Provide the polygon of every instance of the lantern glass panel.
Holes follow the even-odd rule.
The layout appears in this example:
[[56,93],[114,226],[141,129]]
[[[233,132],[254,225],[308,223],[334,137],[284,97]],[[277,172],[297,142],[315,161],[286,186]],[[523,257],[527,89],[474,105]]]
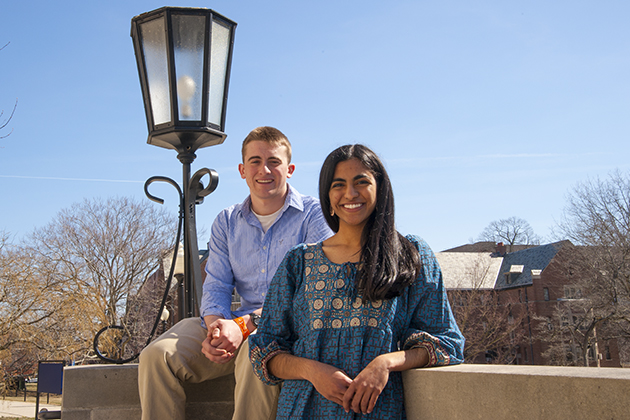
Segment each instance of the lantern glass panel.
[[209,122],[217,125],[222,129],[223,102],[225,93],[230,42],[230,29],[217,20],[213,20],[212,24],[211,61],[210,70],[209,103]]
[[171,121],[170,101],[168,80],[167,51],[166,37],[164,23],[163,19],[159,18],[140,24],[140,34],[143,40],[142,44],[144,61],[145,65],[149,94],[154,125],[166,123]]
[[203,67],[205,36],[205,16],[179,15],[173,15],[172,20],[176,82],[179,119],[201,121],[202,117],[201,100],[201,89],[203,85]]

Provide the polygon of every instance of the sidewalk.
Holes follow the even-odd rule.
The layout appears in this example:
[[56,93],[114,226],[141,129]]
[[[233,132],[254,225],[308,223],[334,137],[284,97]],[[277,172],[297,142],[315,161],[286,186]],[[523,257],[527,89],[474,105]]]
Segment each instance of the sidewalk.
[[[3,400],[0,400],[0,417],[29,417],[34,420],[35,416],[35,409],[36,405],[35,403],[27,402]],[[60,406],[56,405],[46,404],[42,404],[40,400],[40,409],[45,408],[51,411],[54,410],[60,410]]]

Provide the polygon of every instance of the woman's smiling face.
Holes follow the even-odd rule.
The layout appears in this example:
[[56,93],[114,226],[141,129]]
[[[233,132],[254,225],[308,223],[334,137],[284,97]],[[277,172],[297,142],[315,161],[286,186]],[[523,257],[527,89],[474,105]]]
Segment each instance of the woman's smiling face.
[[329,197],[331,205],[331,210],[339,217],[340,227],[344,224],[350,226],[364,226],[376,206],[377,186],[376,180],[371,172],[357,159],[354,158],[349,160],[343,161],[337,164],[329,191]]

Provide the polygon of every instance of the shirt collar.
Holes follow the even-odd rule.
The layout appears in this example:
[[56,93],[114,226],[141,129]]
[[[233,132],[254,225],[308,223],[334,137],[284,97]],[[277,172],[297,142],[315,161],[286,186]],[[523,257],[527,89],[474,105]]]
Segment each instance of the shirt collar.
[[[304,211],[304,205],[303,198],[299,192],[288,183],[287,182],[288,193],[281,211],[280,214],[281,216],[289,206],[293,207],[300,212]],[[241,208],[240,210],[243,216],[246,218],[253,214],[251,210],[251,195],[248,195],[246,199],[241,203]]]

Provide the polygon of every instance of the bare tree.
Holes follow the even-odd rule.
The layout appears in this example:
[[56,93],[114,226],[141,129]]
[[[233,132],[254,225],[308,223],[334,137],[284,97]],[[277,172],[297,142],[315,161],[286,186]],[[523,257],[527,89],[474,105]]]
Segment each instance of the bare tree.
[[501,364],[509,364],[514,362],[519,344],[524,340],[525,334],[524,324],[526,313],[519,302],[513,301],[507,296],[500,297],[497,291],[487,287],[487,279],[492,276],[490,264],[491,259],[478,257],[467,266],[456,287],[449,289],[448,294],[456,321],[466,340],[464,355],[466,363],[474,363],[487,362]]
[[554,276],[560,284],[564,284],[564,297],[559,299],[553,314],[547,318],[539,316],[535,318],[538,322],[537,337],[547,345],[547,349],[543,354],[553,365],[578,365],[589,366],[591,361],[597,361],[598,342],[606,342],[613,339],[622,339],[629,336],[625,319],[627,314],[617,306],[611,303],[605,291],[606,285],[605,272],[600,265],[597,248],[580,246],[565,246],[554,259],[554,266],[549,268],[554,270]]
[[514,362],[520,344],[525,340],[526,332],[524,326],[526,311],[517,308],[518,303],[510,301],[500,301],[498,293],[493,290],[450,290],[449,295],[455,318],[466,340],[466,344],[464,349],[465,363],[478,363],[484,360],[499,364],[510,364]]
[[73,281],[73,287],[92,301],[96,309],[92,315],[103,325],[116,325],[126,313],[127,298],[135,293],[152,273],[159,268],[166,251],[173,245],[175,222],[164,210],[158,210],[149,201],[140,203],[128,198],[118,198],[88,200],[61,211],[47,227],[35,231],[32,238],[40,253],[57,266],[59,275]]
[[509,247],[508,250],[511,251],[514,245],[539,245],[541,240],[539,236],[535,234],[532,228],[527,221],[513,216],[509,218],[491,222],[482,232],[479,237],[480,241],[502,242]]
[[[6,127],[7,127],[9,123],[12,119],[16,110],[18,101],[16,100],[10,115],[2,121],[0,123],[0,130],[2,130]],[[0,135],[0,139],[2,139],[8,137],[13,131],[12,129],[9,133],[2,135]],[[0,110],[0,120],[3,116],[5,111],[4,110]]]
[[[18,101],[16,100],[10,115],[3,120],[2,119],[3,116],[5,112],[4,110],[0,110],[0,132],[6,127],[7,127],[9,123],[12,119],[16,110]],[[0,139],[6,138],[7,137],[11,134],[13,130],[12,129],[9,133],[2,135],[0,133]],[[0,51],[4,49],[5,47],[9,45],[9,43],[6,44],[0,48]]]
[[[5,374],[15,374],[27,371],[40,359],[73,359],[79,361],[93,356],[92,343],[96,331],[105,326],[123,323],[130,309],[127,302],[160,267],[165,251],[172,246],[176,224],[174,218],[148,201],[138,202],[124,198],[86,200],[60,212],[49,225],[33,232],[28,242],[17,246],[10,243],[8,234],[0,233],[0,362]],[[156,302],[139,302],[136,297],[133,304],[151,307]],[[159,283],[151,283],[151,287],[158,287]]]
[[37,364],[37,360],[51,358],[48,356],[62,357],[73,353],[76,349],[76,339],[80,334],[81,309],[86,310],[80,304],[83,300],[72,294],[67,292],[65,283],[51,271],[46,272],[47,264],[38,259],[27,247],[16,246],[10,243],[8,234],[4,233],[0,236],[0,359],[5,375],[25,374]]
[[578,184],[569,194],[563,217],[554,229],[554,234],[568,239],[577,245],[563,260],[564,272],[571,280],[576,296],[570,296],[557,311],[556,321],[553,325],[558,334],[570,335],[572,343],[579,351],[580,362],[588,365],[587,352],[596,342],[594,337],[596,330],[599,339],[618,338],[622,341],[630,337],[630,177],[614,170],[607,179],[597,179]]

